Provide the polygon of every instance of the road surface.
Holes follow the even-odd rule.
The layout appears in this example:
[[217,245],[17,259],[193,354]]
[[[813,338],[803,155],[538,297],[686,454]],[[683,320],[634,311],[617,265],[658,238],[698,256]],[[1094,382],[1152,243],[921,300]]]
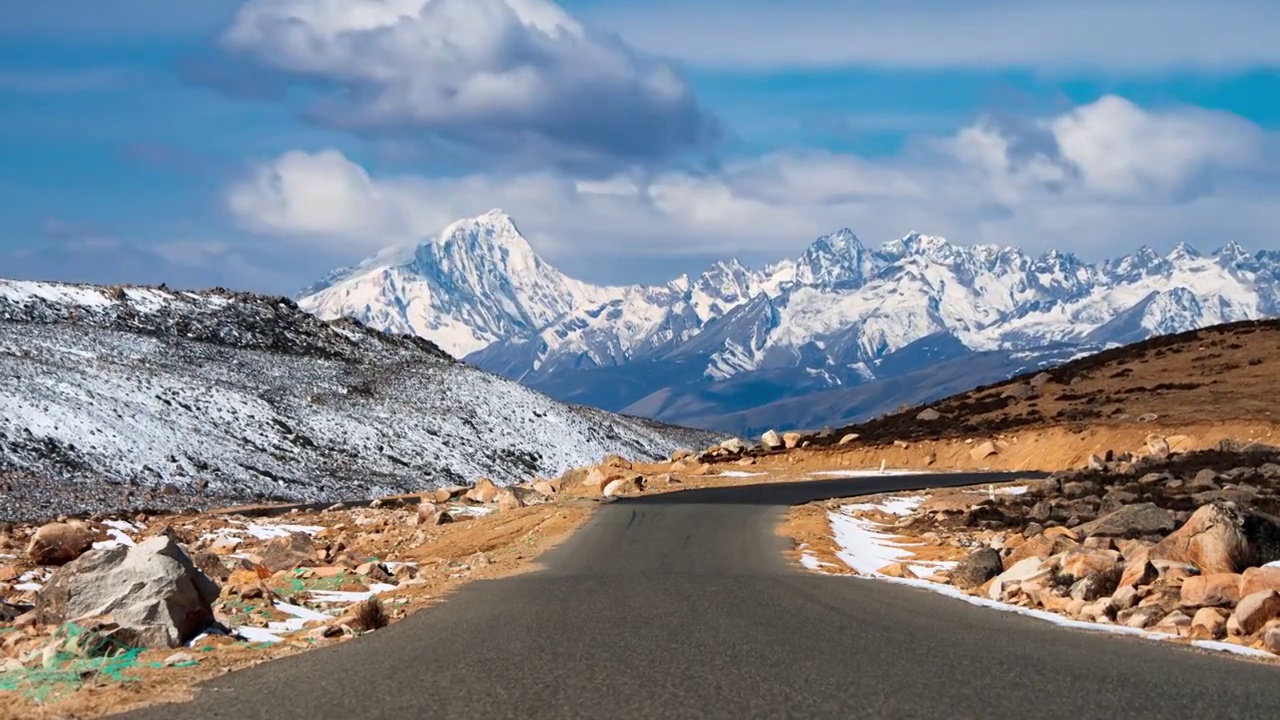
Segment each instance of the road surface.
[[788,565],[775,529],[787,506],[809,500],[928,486],[957,485],[1006,479],[992,474],[884,477],[701,490],[618,501],[602,508],[585,527],[544,558],[545,570],[505,579],[472,583],[444,603],[369,636],[219,678],[203,686],[192,703],[144,710],[126,717],[151,720],[190,718],[266,719],[567,718],[946,718],[1225,718],[1276,717],[1280,710],[1280,668],[1129,638],[1067,630],[1034,619],[977,607],[922,590],[869,580],[809,574]]

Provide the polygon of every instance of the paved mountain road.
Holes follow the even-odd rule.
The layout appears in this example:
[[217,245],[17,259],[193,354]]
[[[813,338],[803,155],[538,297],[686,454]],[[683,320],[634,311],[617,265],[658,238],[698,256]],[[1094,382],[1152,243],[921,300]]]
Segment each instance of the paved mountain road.
[[466,586],[445,603],[364,638],[235,673],[205,684],[192,703],[147,709],[125,717],[141,719],[208,718],[250,719],[409,718],[838,718],[1038,717],[1067,718],[1276,717],[1280,710],[1280,668],[1128,638],[1071,631],[1025,617],[976,607],[926,591],[872,581],[808,574],[788,566],[782,555],[786,541],[774,533],[786,506],[815,499],[920,487],[1000,481],[994,474],[884,477],[702,490],[619,501],[602,508],[585,527],[544,558],[545,570]]

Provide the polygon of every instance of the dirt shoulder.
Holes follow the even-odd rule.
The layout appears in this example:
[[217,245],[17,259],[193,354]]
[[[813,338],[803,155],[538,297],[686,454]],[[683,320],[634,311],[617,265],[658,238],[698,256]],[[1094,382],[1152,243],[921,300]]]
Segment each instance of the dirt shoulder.
[[[491,505],[456,502],[441,507],[451,509],[452,522],[436,525],[420,521],[415,507],[362,508],[290,513],[276,519],[223,514],[89,520],[102,543],[123,537],[133,544],[161,532],[179,538],[201,568],[222,587],[213,612],[230,635],[204,635],[184,647],[139,651],[96,651],[74,638],[93,637],[96,619],[58,625],[0,622],[0,662],[8,664],[0,675],[0,718],[90,718],[120,712],[140,705],[180,701],[199,691],[195,684],[212,677],[376,631],[357,612],[365,597],[375,597],[389,624],[442,601],[468,582],[536,569],[536,558],[584,523],[598,503],[574,498],[550,498],[547,502],[500,510]],[[30,526],[15,526],[4,533],[0,573],[11,579],[0,584],[0,596],[19,607],[34,604],[50,569],[35,566],[22,555]]]

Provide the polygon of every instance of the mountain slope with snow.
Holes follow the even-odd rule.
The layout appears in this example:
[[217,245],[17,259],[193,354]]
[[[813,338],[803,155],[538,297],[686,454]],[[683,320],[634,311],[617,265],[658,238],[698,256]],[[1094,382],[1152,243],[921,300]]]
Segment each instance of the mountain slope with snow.
[[[1145,247],[1130,255],[1095,265],[1056,250],[1037,256],[1009,247],[955,245],[942,238],[913,233],[875,248],[868,248],[847,228],[816,240],[799,256],[756,271],[733,261],[718,263],[697,278],[682,277],[660,286],[601,287],[571,280],[538,259],[508,217],[496,211],[451,227],[437,239],[408,252],[391,253],[340,274],[323,289],[300,300],[303,307],[325,318],[351,316],[380,328],[420,334],[476,364],[560,396],[630,411],[677,405],[680,391],[725,398],[732,388],[769,387],[770,403],[781,387],[794,386],[797,394],[857,386],[894,374],[885,364],[899,351],[926,337],[951,336],[970,352],[1032,353],[1045,346],[1101,347],[1223,322],[1280,315],[1280,253],[1249,253],[1234,242],[1206,256],[1183,244],[1164,257]],[[423,261],[454,252],[470,253],[468,262]],[[687,389],[654,384],[665,373]],[[506,248],[518,248],[519,264],[509,262]],[[662,394],[645,403],[645,390]],[[502,238],[502,243],[485,243],[476,238]]]
[[144,506],[203,505],[271,499],[332,502],[473,481],[483,475],[503,484],[556,474],[616,452],[635,457],[659,457],[680,446],[706,444],[704,434],[562,403],[513,382],[456,361],[424,339],[380,333],[351,321],[321,322],[286,299],[218,291],[187,293],[158,288],[111,288],[0,280],[0,451],[0,483],[8,486],[2,521],[30,512],[42,515]]

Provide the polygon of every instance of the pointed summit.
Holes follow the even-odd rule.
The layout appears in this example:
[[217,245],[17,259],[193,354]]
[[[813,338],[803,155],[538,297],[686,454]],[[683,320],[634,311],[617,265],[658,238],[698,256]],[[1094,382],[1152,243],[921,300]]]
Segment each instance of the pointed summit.
[[1200,252],[1186,242],[1179,242],[1166,257],[1167,260],[1173,261],[1192,260],[1200,258],[1202,256]]

